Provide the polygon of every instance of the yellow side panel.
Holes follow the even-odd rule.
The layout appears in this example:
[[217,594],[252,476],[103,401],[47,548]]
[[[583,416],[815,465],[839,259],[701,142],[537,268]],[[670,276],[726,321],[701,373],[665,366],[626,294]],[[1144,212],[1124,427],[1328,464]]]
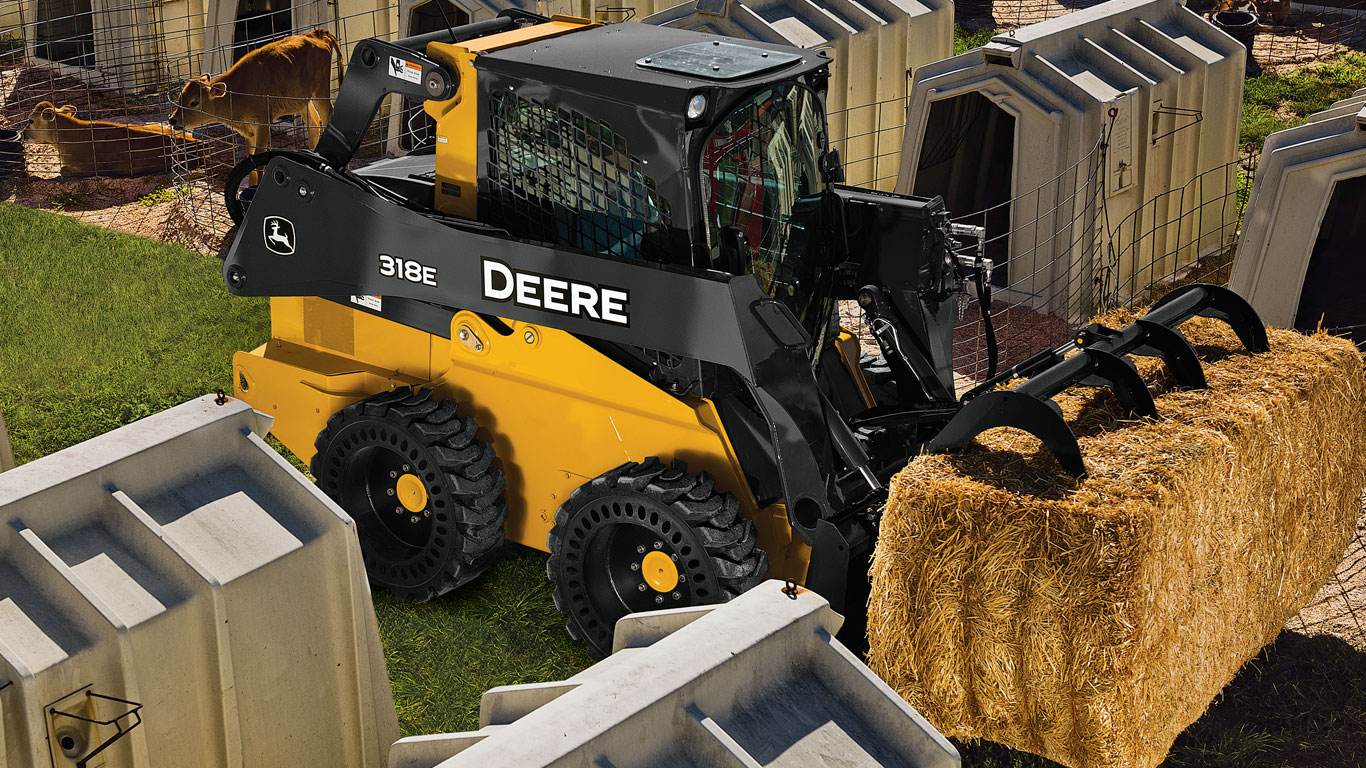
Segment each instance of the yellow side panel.
[[402,386],[427,387],[462,404],[462,413],[474,416],[492,442],[507,479],[508,539],[544,551],[557,509],[579,485],[627,461],[642,461],[649,456],[686,461],[691,472],[710,472],[718,490],[731,492],[740,500],[742,514],[755,522],[761,548],[770,556],[770,577],[803,581],[810,548],[792,536],[782,504],[759,509],[710,400],[672,397],[565,332],[512,321],[499,332],[471,312],[454,316],[450,341],[320,299],[275,299],[271,304],[276,338],[250,353],[240,351],[234,358],[234,395],[276,419],[271,432],[306,463],[313,456],[315,439],[331,415],[361,398]]
[[453,320],[448,370],[440,379],[438,389],[461,402],[473,404],[472,416],[488,431],[506,473],[509,505],[508,539],[543,550],[557,509],[575,488],[625,461],[642,461],[649,456],[686,461],[691,472],[707,471],[715,477],[717,490],[732,492],[741,501],[742,513],[756,521],[762,547],[771,554],[771,576],[802,578],[805,570],[805,553],[793,550],[800,563],[788,562],[791,541],[784,514],[781,531],[776,531],[770,515],[760,514],[710,402],[696,397],[685,401],[668,395],[564,331],[511,321],[509,335],[500,334],[473,313],[461,312]]
[[314,442],[330,416],[351,403],[373,394],[402,386],[420,386],[426,379],[399,375],[359,364],[356,360],[291,343],[273,340],[251,352],[237,352],[233,359],[233,395],[276,419],[270,432],[306,464],[315,453]]
[[397,376],[425,380],[432,379],[430,334],[380,318],[335,302],[313,297],[271,298],[272,340],[295,344],[364,362],[369,366]]

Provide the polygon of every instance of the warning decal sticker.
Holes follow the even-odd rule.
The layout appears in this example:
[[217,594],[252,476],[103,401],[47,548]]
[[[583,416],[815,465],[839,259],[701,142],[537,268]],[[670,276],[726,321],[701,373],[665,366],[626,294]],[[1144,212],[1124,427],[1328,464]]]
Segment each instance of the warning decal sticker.
[[389,76],[413,83],[419,83],[421,80],[422,68],[420,64],[407,61],[398,57],[389,56]]

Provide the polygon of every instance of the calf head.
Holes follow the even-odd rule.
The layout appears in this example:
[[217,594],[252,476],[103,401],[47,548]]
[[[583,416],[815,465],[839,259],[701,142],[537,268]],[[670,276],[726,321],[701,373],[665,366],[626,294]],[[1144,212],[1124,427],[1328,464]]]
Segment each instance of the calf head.
[[224,82],[211,83],[208,73],[187,82],[177,100],[177,105],[167,120],[174,129],[191,130],[206,125],[221,122],[221,110],[217,109],[217,102],[227,95],[227,86]]
[[56,108],[51,101],[42,101],[37,104],[30,116],[28,124],[23,131],[24,139],[30,142],[56,144],[59,138],[58,115],[64,115],[68,117],[74,117],[77,109],[72,105],[66,105],[60,108]]

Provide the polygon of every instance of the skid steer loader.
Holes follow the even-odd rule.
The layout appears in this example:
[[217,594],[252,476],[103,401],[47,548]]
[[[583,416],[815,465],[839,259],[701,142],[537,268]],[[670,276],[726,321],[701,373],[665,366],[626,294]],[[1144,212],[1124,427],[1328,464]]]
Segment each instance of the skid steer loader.
[[[1249,351],[1266,349],[1264,328],[1247,304],[1225,289],[1195,284],[1170,295],[1144,321],[1118,331],[1094,326],[957,399],[949,363],[959,295],[973,282],[989,307],[983,259],[956,256],[943,202],[842,186],[839,154],[828,147],[823,98],[830,61],[820,52],[632,23],[608,24],[510,11],[497,18],[392,42],[371,38],[356,44],[331,120],[314,150],[257,153],[233,170],[226,201],[240,227],[222,269],[233,294],[273,296],[270,342],[234,357],[234,394],[275,418],[275,436],[310,466],[321,488],[355,517],[371,580],[409,599],[430,599],[476,577],[506,540],[549,552],[547,571],[571,632],[599,655],[610,651],[614,621],[628,612],[724,601],[768,577],[794,580],[823,594],[859,628],[867,566],[890,476],[921,450],[952,450],[992,426],[1017,426],[1040,437],[1069,472],[1085,472],[1076,440],[1049,397],[1071,384],[1109,385],[1135,414],[1154,415],[1152,398],[1124,354],[1158,354],[1190,387],[1203,384],[1200,363],[1175,326],[1196,314],[1221,317],[1236,327]],[[431,145],[354,171],[347,169],[383,99],[392,94],[422,100],[436,127]],[[842,299],[857,299],[886,361],[866,376],[855,343],[832,319]],[[242,180],[263,168],[262,180],[245,205]],[[995,385],[1026,374],[1030,382],[1012,391]]]

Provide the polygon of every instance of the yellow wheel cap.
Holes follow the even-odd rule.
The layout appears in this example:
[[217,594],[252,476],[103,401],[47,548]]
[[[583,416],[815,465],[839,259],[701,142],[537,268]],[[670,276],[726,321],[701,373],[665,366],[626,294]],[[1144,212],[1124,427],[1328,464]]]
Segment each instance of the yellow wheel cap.
[[650,551],[643,559],[641,569],[644,579],[655,591],[663,593],[670,592],[678,585],[678,570],[671,558],[667,555],[660,551]]
[[404,474],[398,479],[396,488],[397,496],[404,508],[411,512],[420,512],[427,506],[428,496],[424,484],[415,474]]

